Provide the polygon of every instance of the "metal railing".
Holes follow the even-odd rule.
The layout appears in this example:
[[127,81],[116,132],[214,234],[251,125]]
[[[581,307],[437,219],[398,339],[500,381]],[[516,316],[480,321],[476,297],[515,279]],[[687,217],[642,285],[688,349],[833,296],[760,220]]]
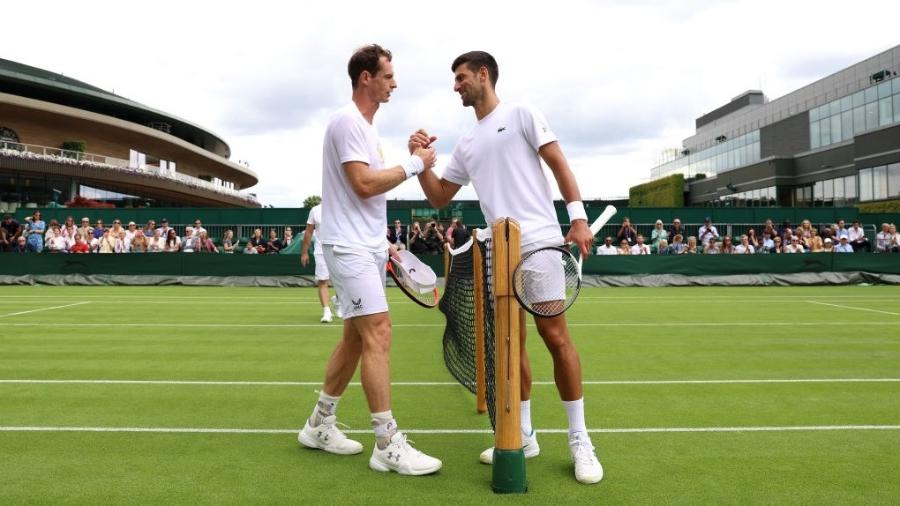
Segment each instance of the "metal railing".
[[38,159],[53,162],[75,164],[99,168],[149,174],[156,177],[172,179],[187,185],[212,191],[236,197],[253,202],[258,202],[256,196],[237,190],[218,185],[206,180],[173,171],[163,171],[159,166],[145,165],[139,168],[132,167],[129,160],[95,154],[37,145],[6,141],[0,141],[0,154],[10,156],[27,159]]

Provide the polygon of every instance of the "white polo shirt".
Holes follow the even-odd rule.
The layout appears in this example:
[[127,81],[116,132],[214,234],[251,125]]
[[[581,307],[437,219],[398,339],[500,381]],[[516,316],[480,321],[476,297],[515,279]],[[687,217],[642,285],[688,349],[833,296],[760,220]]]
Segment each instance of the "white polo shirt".
[[306,223],[314,226],[313,234],[314,248],[314,255],[322,255],[323,251],[319,237],[319,230],[321,222],[322,204],[318,204],[311,209]]
[[547,241],[562,244],[563,238],[553,203],[550,184],[543,171],[538,150],[541,146],[557,140],[543,115],[537,110],[525,105],[501,103],[460,139],[442,176],[445,180],[461,185],[472,183],[479,199],[481,208],[489,226],[498,218],[509,217],[518,220],[522,232],[521,243],[525,250],[529,244]]
[[323,245],[333,245],[375,252],[385,251],[388,247],[385,235],[386,223],[386,196],[382,194],[363,199],[354,192],[343,166],[345,162],[356,161],[368,164],[368,170],[382,170],[384,166],[383,156],[376,128],[364,118],[355,104],[351,102],[333,114],[326,129],[323,151],[322,220],[317,234]]

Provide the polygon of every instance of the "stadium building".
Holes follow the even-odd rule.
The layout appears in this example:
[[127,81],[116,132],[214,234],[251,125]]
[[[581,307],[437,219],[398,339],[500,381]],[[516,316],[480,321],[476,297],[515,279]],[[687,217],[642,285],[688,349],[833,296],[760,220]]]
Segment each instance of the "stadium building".
[[689,182],[688,201],[690,205],[747,207],[772,206],[836,207],[900,197],[900,46],[897,46],[770,102],[761,91],[747,91],[724,105],[696,119],[696,133],[683,141],[682,149],[668,151],[659,165],[650,170],[654,179],[677,173],[683,173]]
[[0,58],[0,212],[13,211],[21,207],[42,207],[70,201],[79,196],[124,207],[166,206],[229,207],[261,207],[254,195],[244,191],[258,183],[256,174],[243,165],[230,161],[230,147],[219,136],[195,124],[68,77]]

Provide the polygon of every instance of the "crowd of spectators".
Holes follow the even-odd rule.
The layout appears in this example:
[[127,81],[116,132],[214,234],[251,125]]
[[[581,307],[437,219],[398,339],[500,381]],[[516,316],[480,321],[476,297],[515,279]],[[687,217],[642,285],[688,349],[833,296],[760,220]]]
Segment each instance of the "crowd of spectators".
[[411,227],[404,226],[400,220],[395,220],[392,226],[388,227],[386,237],[389,243],[395,245],[399,250],[407,249],[416,254],[442,254],[445,245],[451,248],[456,248],[468,241],[471,233],[461,218],[455,218],[445,227],[436,219],[427,220],[424,225],[419,221],[414,221]]
[[53,218],[48,223],[43,220],[40,211],[35,211],[32,216],[26,217],[22,225],[9,214],[4,215],[0,227],[0,252],[25,253],[69,253],[73,254],[138,253],[220,253],[229,254],[242,251],[253,254],[277,254],[293,242],[292,228],[286,227],[283,238],[279,237],[275,229],[270,230],[268,239],[263,237],[261,228],[255,228],[253,236],[242,250],[232,230],[226,230],[219,244],[210,236],[200,219],[195,220],[192,226],[186,226],[181,236],[164,217],[158,227],[155,220],[149,220],[145,226],[139,226],[133,221],[125,225],[117,218],[107,227],[102,219],[97,219],[92,227],[89,218],[84,217],[78,225],[72,216],[67,216],[62,224]]
[[859,220],[854,220],[849,228],[841,218],[834,224],[815,226],[807,218],[794,228],[788,220],[777,227],[770,218],[758,227],[750,227],[742,234],[733,238],[728,235],[722,236],[709,217],[705,218],[704,222],[698,229],[696,235],[688,235],[680,220],[676,218],[667,230],[661,219],[656,221],[651,233],[649,245],[645,243],[645,238],[631,223],[629,218],[625,217],[615,237],[607,236],[595,252],[600,255],[654,255],[703,254],[771,254],[794,253],[850,253],[862,251],[884,253],[900,253],[900,236],[894,223],[881,224],[881,231],[876,234],[874,245],[870,243]]

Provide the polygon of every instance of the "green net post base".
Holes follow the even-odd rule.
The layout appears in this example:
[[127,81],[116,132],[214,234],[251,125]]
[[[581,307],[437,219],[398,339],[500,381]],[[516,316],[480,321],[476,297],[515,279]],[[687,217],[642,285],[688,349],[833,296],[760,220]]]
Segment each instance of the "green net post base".
[[525,493],[527,488],[524,451],[520,448],[515,450],[501,450],[495,448],[493,454],[492,477],[492,490],[497,494],[520,493]]

